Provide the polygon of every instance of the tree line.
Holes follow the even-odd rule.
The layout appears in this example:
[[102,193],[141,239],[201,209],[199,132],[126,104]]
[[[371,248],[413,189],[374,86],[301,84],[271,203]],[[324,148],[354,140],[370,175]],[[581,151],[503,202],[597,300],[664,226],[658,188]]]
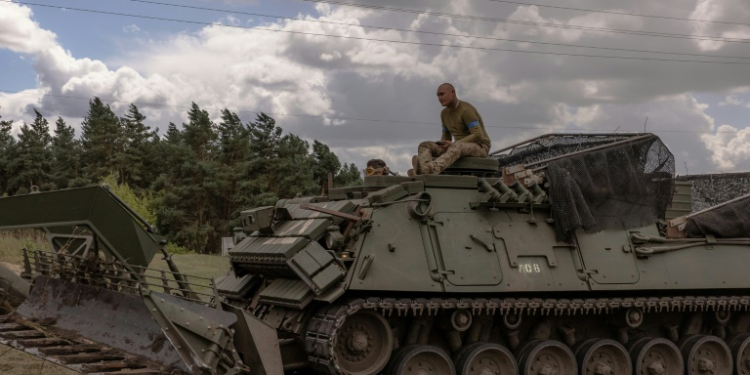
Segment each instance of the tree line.
[[291,133],[284,133],[273,118],[261,113],[252,121],[244,123],[237,114],[226,109],[221,111],[219,123],[213,122],[208,112],[193,103],[187,114],[188,121],[180,127],[170,122],[164,135],[146,125],[146,117],[133,103],[122,117],[117,116],[110,107],[97,97],[89,101],[89,109],[81,124],[81,136],[76,138],[75,129],[60,117],[55,121],[53,135],[47,119],[36,109],[34,122],[22,125],[16,138],[12,133],[12,121],[0,119],[0,195],[9,196],[28,193],[32,185],[43,191],[86,186],[107,181],[131,190],[141,202],[146,202],[144,216],[153,218],[161,233],[176,244],[199,252],[212,253],[218,251],[220,237],[230,235],[233,227],[239,226],[239,214],[241,210],[263,205],[273,205],[278,199],[304,195],[318,195],[327,183],[328,173],[332,173],[337,187],[361,182],[361,174],[354,164],[342,163],[327,145],[316,140],[311,143]]

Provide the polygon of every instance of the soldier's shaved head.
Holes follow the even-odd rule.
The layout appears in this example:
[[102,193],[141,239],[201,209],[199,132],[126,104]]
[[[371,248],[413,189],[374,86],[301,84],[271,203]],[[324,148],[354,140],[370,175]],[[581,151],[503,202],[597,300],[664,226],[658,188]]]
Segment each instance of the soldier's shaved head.
[[457,106],[458,102],[454,86],[449,83],[442,83],[438,88],[437,92],[437,96],[441,105],[445,107],[449,107],[453,108]]
[[441,88],[447,88],[452,91],[456,91],[455,90],[454,86],[450,83],[446,83],[448,82],[442,84],[438,87],[438,91]]

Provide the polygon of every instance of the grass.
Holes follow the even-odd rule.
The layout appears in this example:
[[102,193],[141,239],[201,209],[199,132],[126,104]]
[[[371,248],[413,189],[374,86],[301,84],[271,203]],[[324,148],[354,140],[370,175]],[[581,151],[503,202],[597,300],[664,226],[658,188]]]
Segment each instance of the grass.
[[[0,345],[0,374],[9,375],[27,375],[36,374],[51,375],[55,374],[66,375],[73,375],[77,373],[50,362],[10,348],[6,346]],[[5,263],[20,272],[23,258],[21,249],[48,249],[47,241],[43,233],[31,230],[0,232],[0,262]],[[217,278],[226,273],[229,268],[228,258],[217,256],[188,253],[173,255],[173,259],[181,273],[208,278]],[[154,257],[149,267],[161,270],[170,270],[160,255]],[[205,290],[196,289],[205,293]]]
[[45,249],[48,247],[45,235],[41,231],[29,230],[19,230],[15,231],[0,231],[0,262],[21,266],[22,264],[22,248],[33,249]]
[[[188,275],[192,275],[207,278],[216,278],[226,273],[229,269],[229,262],[228,258],[215,255],[189,254],[174,254],[172,258],[178,267],[180,272]],[[148,267],[160,270],[169,270],[166,262],[162,260],[161,256],[157,255]]]
[[[229,269],[229,263],[228,258],[219,256],[196,254],[192,253],[190,254],[175,254],[171,257],[181,273],[199,277],[188,278],[188,282],[204,285],[205,287],[195,285],[191,285],[194,291],[201,293],[212,294],[212,289],[208,287],[210,278],[216,279],[220,276],[224,275]],[[163,261],[161,256],[157,255],[148,267],[152,269],[169,271],[167,263]],[[146,273],[148,275],[159,277],[159,273],[151,271]],[[163,292],[160,288],[151,287],[152,290]],[[207,300],[210,297],[201,295],[201,299]],[[148,282],[155,283],[155,279],[148,279]],[[170,279],[172,274],[167,274]],[[172,284],[173,287],[177,286]]]

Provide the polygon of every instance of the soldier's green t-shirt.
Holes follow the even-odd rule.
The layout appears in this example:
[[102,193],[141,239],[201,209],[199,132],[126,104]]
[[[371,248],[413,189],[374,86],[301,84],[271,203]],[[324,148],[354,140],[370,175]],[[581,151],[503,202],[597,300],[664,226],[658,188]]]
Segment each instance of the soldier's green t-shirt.
[[441,117],[443,127],[441,141],[449,141],[453,138],[457,142],[463,142],[476,143],[490,147],[490,139],[487,134],[484,127],[483,121],[477,110],[468,102],[460,101],[458,105],[454,110],[447,107],[442,110]]

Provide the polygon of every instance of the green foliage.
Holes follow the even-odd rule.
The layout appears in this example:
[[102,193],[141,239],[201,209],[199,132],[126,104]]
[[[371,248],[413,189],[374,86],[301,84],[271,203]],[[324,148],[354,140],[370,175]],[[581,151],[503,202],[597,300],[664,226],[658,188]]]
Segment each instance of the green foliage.
[[313,175],[315,180],[322,186],[327,184],[327,175],[329,172],[333,173],[341,169],[341,164],[337,156],[332,152],[328,146],[316,140],[313,143],[313,150],[314,166]]
[[96,96],[89,104],[89,110],[81,125],[82,132],[81,141],[83,157],[85,161],[84,168],[87,176],[93,181],[99,181],[113,171],[117,171],[121,177],[124,173],[125,164],[116,156],[122,152],[124,144],[123,131],[120,120],[111,109],[109,105],[106,105]]
[[139,194],[134,191],[127,183],[120,184],[116,175],[113,173],[104,178],[101,182],[109,186],[110,191],[111,191],[142,217],[152,224],[156,223],[156,215],[153,206],[155,200],[154,193],[146,192]]
[[12,121],[6,120],[2,120],[0,116],[0,192],[7,194],[8,188],[8,181],[12,173],[11,164],[13,160],[12,152],[13,152],[16,140],[12,135]]
[[344,186],[354,186],[363,184],[362,174],[359,170],[354,163],[348,164],[346,162],[335,176],[334,179],[335,186],[341,187]]
[[0,231],[0,262],[4,262],[18,265],[22,264],[23,253],[20,249],[48,249],[48,244],[44,233],[37,230],[16,230],[12,231]]
[[50,146],[52,139],[49,133],[49,128],[48,121],[44,118],[40,112],[34,109],[36,116],[34,121],[30,124],[25,124],[21,127],[17,142],[11,152],[13,158],[10,164],[12,174],[8,181],[8,189],[12,191],[33,186],[42,186],[49,187],[51,182],[52,158],[52,153]]
[[134,104],[131,104],[126,115],[120,119],[123,133],[121,142],[123,147],[114,156],[114,161],[119,171],[119,181],[140,189],[146,189],[156,175],[154,152],[154,145],[158,140],[158,136],[151,132],[149,127],[144,124],[146,116],[142,114]]
[[165,246],[165,250],[170,254],[195,254],[195,252],[190,250],[187,248],[179,245],[173,242],[168,242]]
[[184,124],[178,141],[171,144],[177,158],[162,182],[163,193],[157,214],[160,227],[165,230],[175,242],[200,252],[214,252],[220,237],[217,231],[221,225],[221,218],[217,211],[217,205],[220,193],[220,183],[218,179],[220,164],[217,159],[218,147],[218,135],[216,126],[210,119],[209,114],[193,103],[188,115],[189,122]]
[[52,147],[51,151],[53,158],[51,176],[52,181],[60,188],[70,187],[72,181],[74,186],[80,177],[81,150],[79,141],[75,139],[75,130],[67,124],[60,116],[56,122],[55,135],[52,141]]
[[237,114],[226,109],[221,110],[219,123],[212,122],[212,115],[193,103],[187,113],[188,121],[180,127],[170,122],[163,137],[146,125],[147,117],[133,104],[122,117],[118,117],[109,105],[94,97],[89,103],[89,109],[81,125],[81,138],[76,140],[74,128],[59,117],[55,123],[54,136],[50,136],[47,120],[38,112],[34,123],[23,125],[17,140],[11,135],[11,121],[0,121],[0,195],[27,194],[32,183],[42,190],[82,187],[95,182],[103,182],[140,215],[159,228],[169,241],[167,248],[172,253],[185,254],[190,252],[215,253],[219,251],[221,237],[232,235],[232,228],[239,226],[240,211],[262,205],[272,205],[282,198],[290,198],[300,195],[318,195],[325,192],[329,172],[333,174],[335,186],[346,186],[361,182],[361,174],[354,164],[342,163],[328,146],[316,140],[311,143],[293,134],[285,134],[273,118],[260,112],[253,121],[244,123]]

